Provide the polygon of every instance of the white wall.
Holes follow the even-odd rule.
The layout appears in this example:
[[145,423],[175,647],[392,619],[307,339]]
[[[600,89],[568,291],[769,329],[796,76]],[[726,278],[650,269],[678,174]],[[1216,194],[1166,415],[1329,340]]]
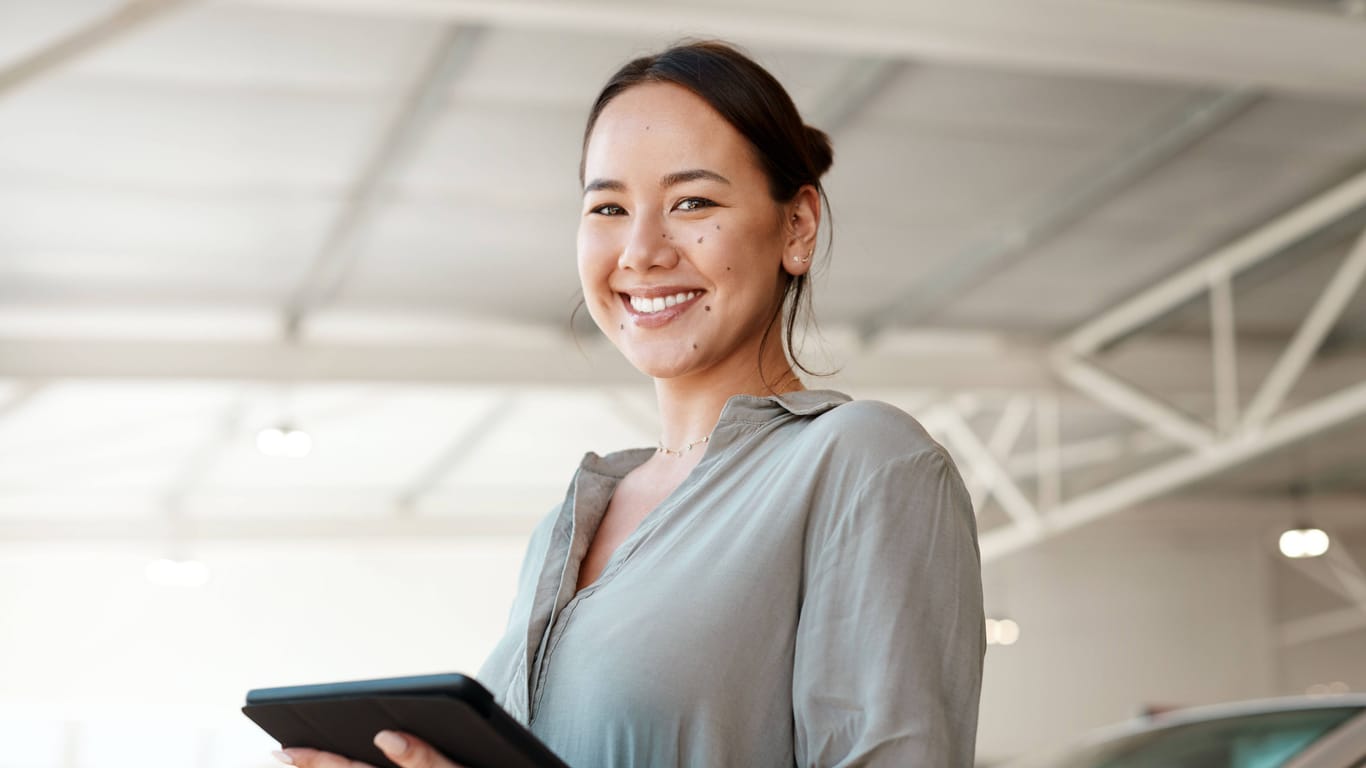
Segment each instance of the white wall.
[[[520,539],[498,539],[350,546],[284,544],[201,548],[197,555],[212,568],[212,580],[202,588],[185,590],[152,586],[142,570],[155,552],[46,546],[0,548],[0,743],[25,745],[19,752],[0,753],[0,768],[244,767],[274,765],[268,753],[275,745],[237,710],[247,689],[264,686],[446,671],[473,672],[501,634],[523,551]],[[75,754],[66,755],[65,734],[77,732]]]

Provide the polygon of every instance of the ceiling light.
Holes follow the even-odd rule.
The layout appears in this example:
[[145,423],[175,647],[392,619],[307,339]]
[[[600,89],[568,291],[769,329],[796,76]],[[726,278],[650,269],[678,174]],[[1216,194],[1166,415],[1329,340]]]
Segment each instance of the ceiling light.
[[1019,624],[1010,619],[995,619],[987,618],[985,628],[988,645],[996,645],[1009,646],[1018,641],[1020,634]]
[[311,452],[312,438],[305,432],[286,425],[275,427],[269,427],[259,431],[256,438],[256,446],[263,455],[274,457],[303,458]]
[[1282,554],[1287,557],[1296,559],[1322,556],[1329,549],[1330,543],[1328,535],[1319,528],[1305,526],[1287,530],[1282,533],[1279,539],[1279,547]]
[[145,574],[148,581],[158,586],[188,588],[202,587],[208,582],[210,574],[207,565],[197,560],[175,560],[167,558],[161,558],[148,563],[145,569]]

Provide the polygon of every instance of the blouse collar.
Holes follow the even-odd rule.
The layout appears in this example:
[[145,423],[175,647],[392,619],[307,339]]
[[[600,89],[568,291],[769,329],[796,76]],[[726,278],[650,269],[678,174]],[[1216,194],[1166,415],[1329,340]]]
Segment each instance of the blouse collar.
[[[717,428],[732,423],[760,424],[784,415],[815,416],[852,400],[848,395],[834,390],[818,389],[795,391],[783,394],[766,396],[739,394],[731,396],[724,405],[717,424]],[[656,452],[654,448],[636,448],[613,452],[603,456],[590,452],[583,457],[580,468],[598,474],[620,479]]]

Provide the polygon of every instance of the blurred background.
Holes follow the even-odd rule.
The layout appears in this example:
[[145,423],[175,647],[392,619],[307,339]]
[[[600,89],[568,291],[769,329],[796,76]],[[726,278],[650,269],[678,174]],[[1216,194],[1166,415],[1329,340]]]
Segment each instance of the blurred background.
[[822,336],[807,338],[807,360],[841,372],[807,384],[889,401],[917,415],[953,453],[977,502],[990,637],[977,752],[984,765],[1043,748],[1147,710],[1284,695],[1347,696],[1366,687],[1366,9],[1361,0],[1114,0],[569,2],[565,0],[0,0],[0,738],[3,768],[267,767],[273,742],[236,711],[248,687],[475,669],[502,632],[527,534],[561,496],[582,453],[655,444],[652,388],[583,320],[573,328],[580,133],[592,97],[617,65],[686,35],[722,37],[744,46],[786,83],[808,121],[833,135],[833,251],[819,251],[815,306]]

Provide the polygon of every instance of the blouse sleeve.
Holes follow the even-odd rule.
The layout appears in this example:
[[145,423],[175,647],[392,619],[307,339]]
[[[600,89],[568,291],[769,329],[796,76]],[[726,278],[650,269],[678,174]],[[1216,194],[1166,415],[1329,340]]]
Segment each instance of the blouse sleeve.
[[882,766],[952,768],[973,765],[985,639],[979,551],[972,505],[955,467],[937,447],[891,460],[866,478],[850,504],[813,518],[808,537],[802,604],[796,639],[793,684],[795,754],[799,766]]

